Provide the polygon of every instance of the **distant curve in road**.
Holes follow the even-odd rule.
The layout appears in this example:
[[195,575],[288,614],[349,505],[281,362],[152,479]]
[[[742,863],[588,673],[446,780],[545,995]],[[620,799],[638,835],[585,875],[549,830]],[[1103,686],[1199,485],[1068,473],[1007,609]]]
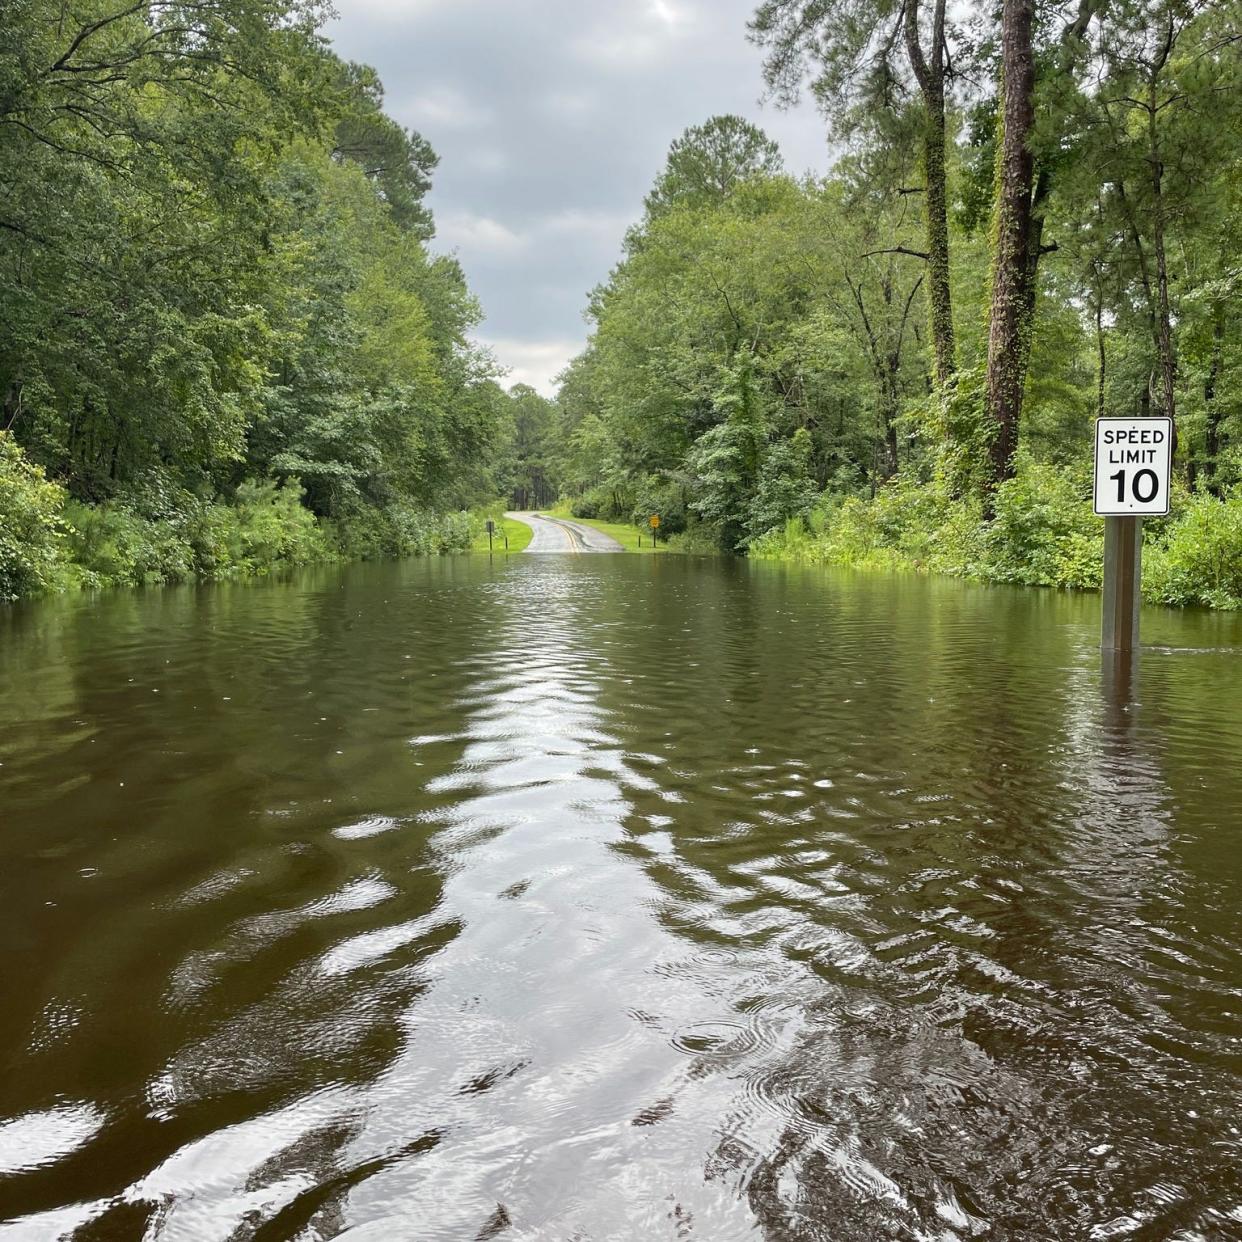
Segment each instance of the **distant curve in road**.
[[582,523],[531,512],[507,512],[506,516],[530,526],[534,535],[525,552],[535,554],[558,553],[613,553],[625,551],[622,545],[610,536]]

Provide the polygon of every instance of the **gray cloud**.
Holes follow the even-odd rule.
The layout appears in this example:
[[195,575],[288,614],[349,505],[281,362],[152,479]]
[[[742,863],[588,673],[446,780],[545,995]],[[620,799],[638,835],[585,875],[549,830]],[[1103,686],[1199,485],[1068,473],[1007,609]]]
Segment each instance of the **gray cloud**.
[[376,66],[385,84],[389,114],[426,135],[442,158],[430,200],[437,222],[437,247],[456,250],[487,315],[479,335],[512,370],[511,377],[550,390],[550,379],[586,339],[582,313],[588,290],[605,278],[672,141],[687,126],[726,111],[749,116],[780,143],[791,172],[825,168],[828,157],[823,124],[809,104],[787,114],[761,105],[760,55],[744,38],[750,0],[367,0],[337,0],[339,15],[328,30],[340,55]]

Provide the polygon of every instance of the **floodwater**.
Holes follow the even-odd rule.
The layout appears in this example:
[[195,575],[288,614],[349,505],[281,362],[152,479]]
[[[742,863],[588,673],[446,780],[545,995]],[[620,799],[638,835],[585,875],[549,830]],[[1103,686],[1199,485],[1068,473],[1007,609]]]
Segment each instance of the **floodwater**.
[[19,606],[0,615],[0,1215],[0,1241],[461,1240],[1141,1240],[1242,1238],[1242,618],[1150,611],[1137,669],[1101,663],[1095,598],[691,557],[451,558],[317,571],[283,583],[126,593]]

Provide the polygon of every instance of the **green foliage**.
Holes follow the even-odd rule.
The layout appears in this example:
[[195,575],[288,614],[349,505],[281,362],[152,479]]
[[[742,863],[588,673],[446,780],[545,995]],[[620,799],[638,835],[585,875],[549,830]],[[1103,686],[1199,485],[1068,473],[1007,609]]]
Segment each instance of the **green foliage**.
[[474,539],[475,525],[469,512],[441,513],[422,511],[398,503],[384,509],[360,508],[331,524],[335,538],[343,554],[350,559],[376,559],[420,555],[435,555],[469,550]]
[[72,502],[66,507],[66,518],[69,524],[69,549],[82,586],[94,588],[123,585],[135,586],[175,582],[189,579],[194,573],[193,553],[189,545],[172,526],[162,521],[142,517],[123,505],[110,502],[95,506]]
[[819,515],[820,535],[812,535],[804,522],[758,544],[757,554],[860,566],[919,569],[998,582],[1080,588],[1099,587],[1102,555],[1102,522],[1091,513],[1086,476],[1027,461],[996,493],[994,519],[986,521],[979,500],[954,499],[941,483],[923,484],[912,478],[898,477],[882,489],[872,501],[853,497]]
[[[58,580],[93,585],[179,581],[188,577],[260,573],[337,554],[321,517],[362,532],[347,545],[404,551],[460,544],[459,521],[427,516],[490,496],[507,400],[494,381],[495,363],[467,339],[481,315],[455,259],[431,254],[432,220],[423,202],[437,158],[424,139],[387,118],[375,71],[336,59],[316,29],[327,12],[312,0],[206,0],[189,7],[151,0],[134,5],[86,0],[71,11],[48,0],[19,0],[6,9],[0,73],[0,427],[73,498],[69,528],[31,532],[5,558],[5,595],[48,589],[60,552],[79,566]],[[3,502],[29,513],[56,510],[55,496],[24,484]]]
[[752,541],[775,527],[783,526],[808,514],[815,504],[817,494],[811,471],[812,441],[806,428],[799,428],[789,440],[782,440],[768,447],[764,455],[748,517],[748,525]]
[[1235,609],[1242,608],[1242,490],[1235,489],[1228,497],[1219,499],[1209,495],[1199,495],[1190,500],[1177,520],[1167,527],[1163,541],[1148,543],[1144,550],[1144,593],[1150,600],[1175,605],[1196,604]]
[[[755,542],[751,555],[873,568],[928,570],[995,582],[1098,590],[1102,575],[1103,523],[1090,509],[1090,479],[1085,469],[1070,471],[1026,460],[996,494],[994,519],[985,522],[980,504],[952,499],[942,487],[897,478],[869,501],[855,496],[822,509],[809,520],[795,519]],[[1149,523],[1143,556],[1145,598],[1154,603],[1242,609],[1242,490],[1220,499],[1205,494],[1182,499],[1164,524]]]
[[56,586],[62,562],[63,510],[65,495],[63,489],[46,479],[42,470],[30,462],[10,434],[0,431],[0,601],[43,592]]
[[985,576],[994,581],[1065,587],[1099,588],[1102,572],[1103,522],[1093,515],[1090,500],[1091,480],[1085,465],[1072,472],[1044,464],[1025,462],[1014,477],[1000,486],[995,497],[994,520],[988,525]]
[[618,516],[611,511],[612,494],[606,489],[596,488],[574,497],[570,505],[571,516],[584,519],[609,518]]
[[651,515],[658,515],[661,520],[659,529],[661,538],[667,538],[685,531],[691,518],[686,501],[686,489],[683,485],[654,477],[649,477],[639,485],[637,497],[628,515],[630,523],[641,528],[647,528]]
[[696,481],[696,497],[689,506],[715,533],[721,551],[742,551],[751,525],[751,508],[765,446],[760,399],[753,382],[753,366],[746,355],[726,371],[723,384],[714,395],[714,407],[724,419],[697,439],[687,456],[687,466]]
[[149,504],[143,513],[131,502],[108,502],[95,506],[72,501],[66,506],[67,548],[78,585],[91,588],[166,584],[196,579],[262,576],[279,569],[332,559],[334,548],[313,515],[301,503],[301,489],[294,483],[282,485],[267,480],[242,482],[230,504],[210,504],[187,494],[172,498],[154,514]]
[[935,447],[934,471],[946,489],[956,496],[978,495],[983,492],[988,475],[988,457],[994,430],[985,410],[985,373],[982,364],[959,371],[945,391],[930,395],[916,406],[916,415]]

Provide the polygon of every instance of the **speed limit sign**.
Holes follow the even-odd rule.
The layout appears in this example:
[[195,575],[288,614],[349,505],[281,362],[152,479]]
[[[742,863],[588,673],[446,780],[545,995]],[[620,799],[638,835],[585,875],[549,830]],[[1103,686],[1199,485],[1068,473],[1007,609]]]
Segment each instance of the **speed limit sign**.
[[1126,418],[1100,417],[1096,423],[1094,493],[1094,510],[1097,515],[1114,516],[1166,515],[1169,511],[1169,491],[1173,434],[1172,419],[1165,417]]

